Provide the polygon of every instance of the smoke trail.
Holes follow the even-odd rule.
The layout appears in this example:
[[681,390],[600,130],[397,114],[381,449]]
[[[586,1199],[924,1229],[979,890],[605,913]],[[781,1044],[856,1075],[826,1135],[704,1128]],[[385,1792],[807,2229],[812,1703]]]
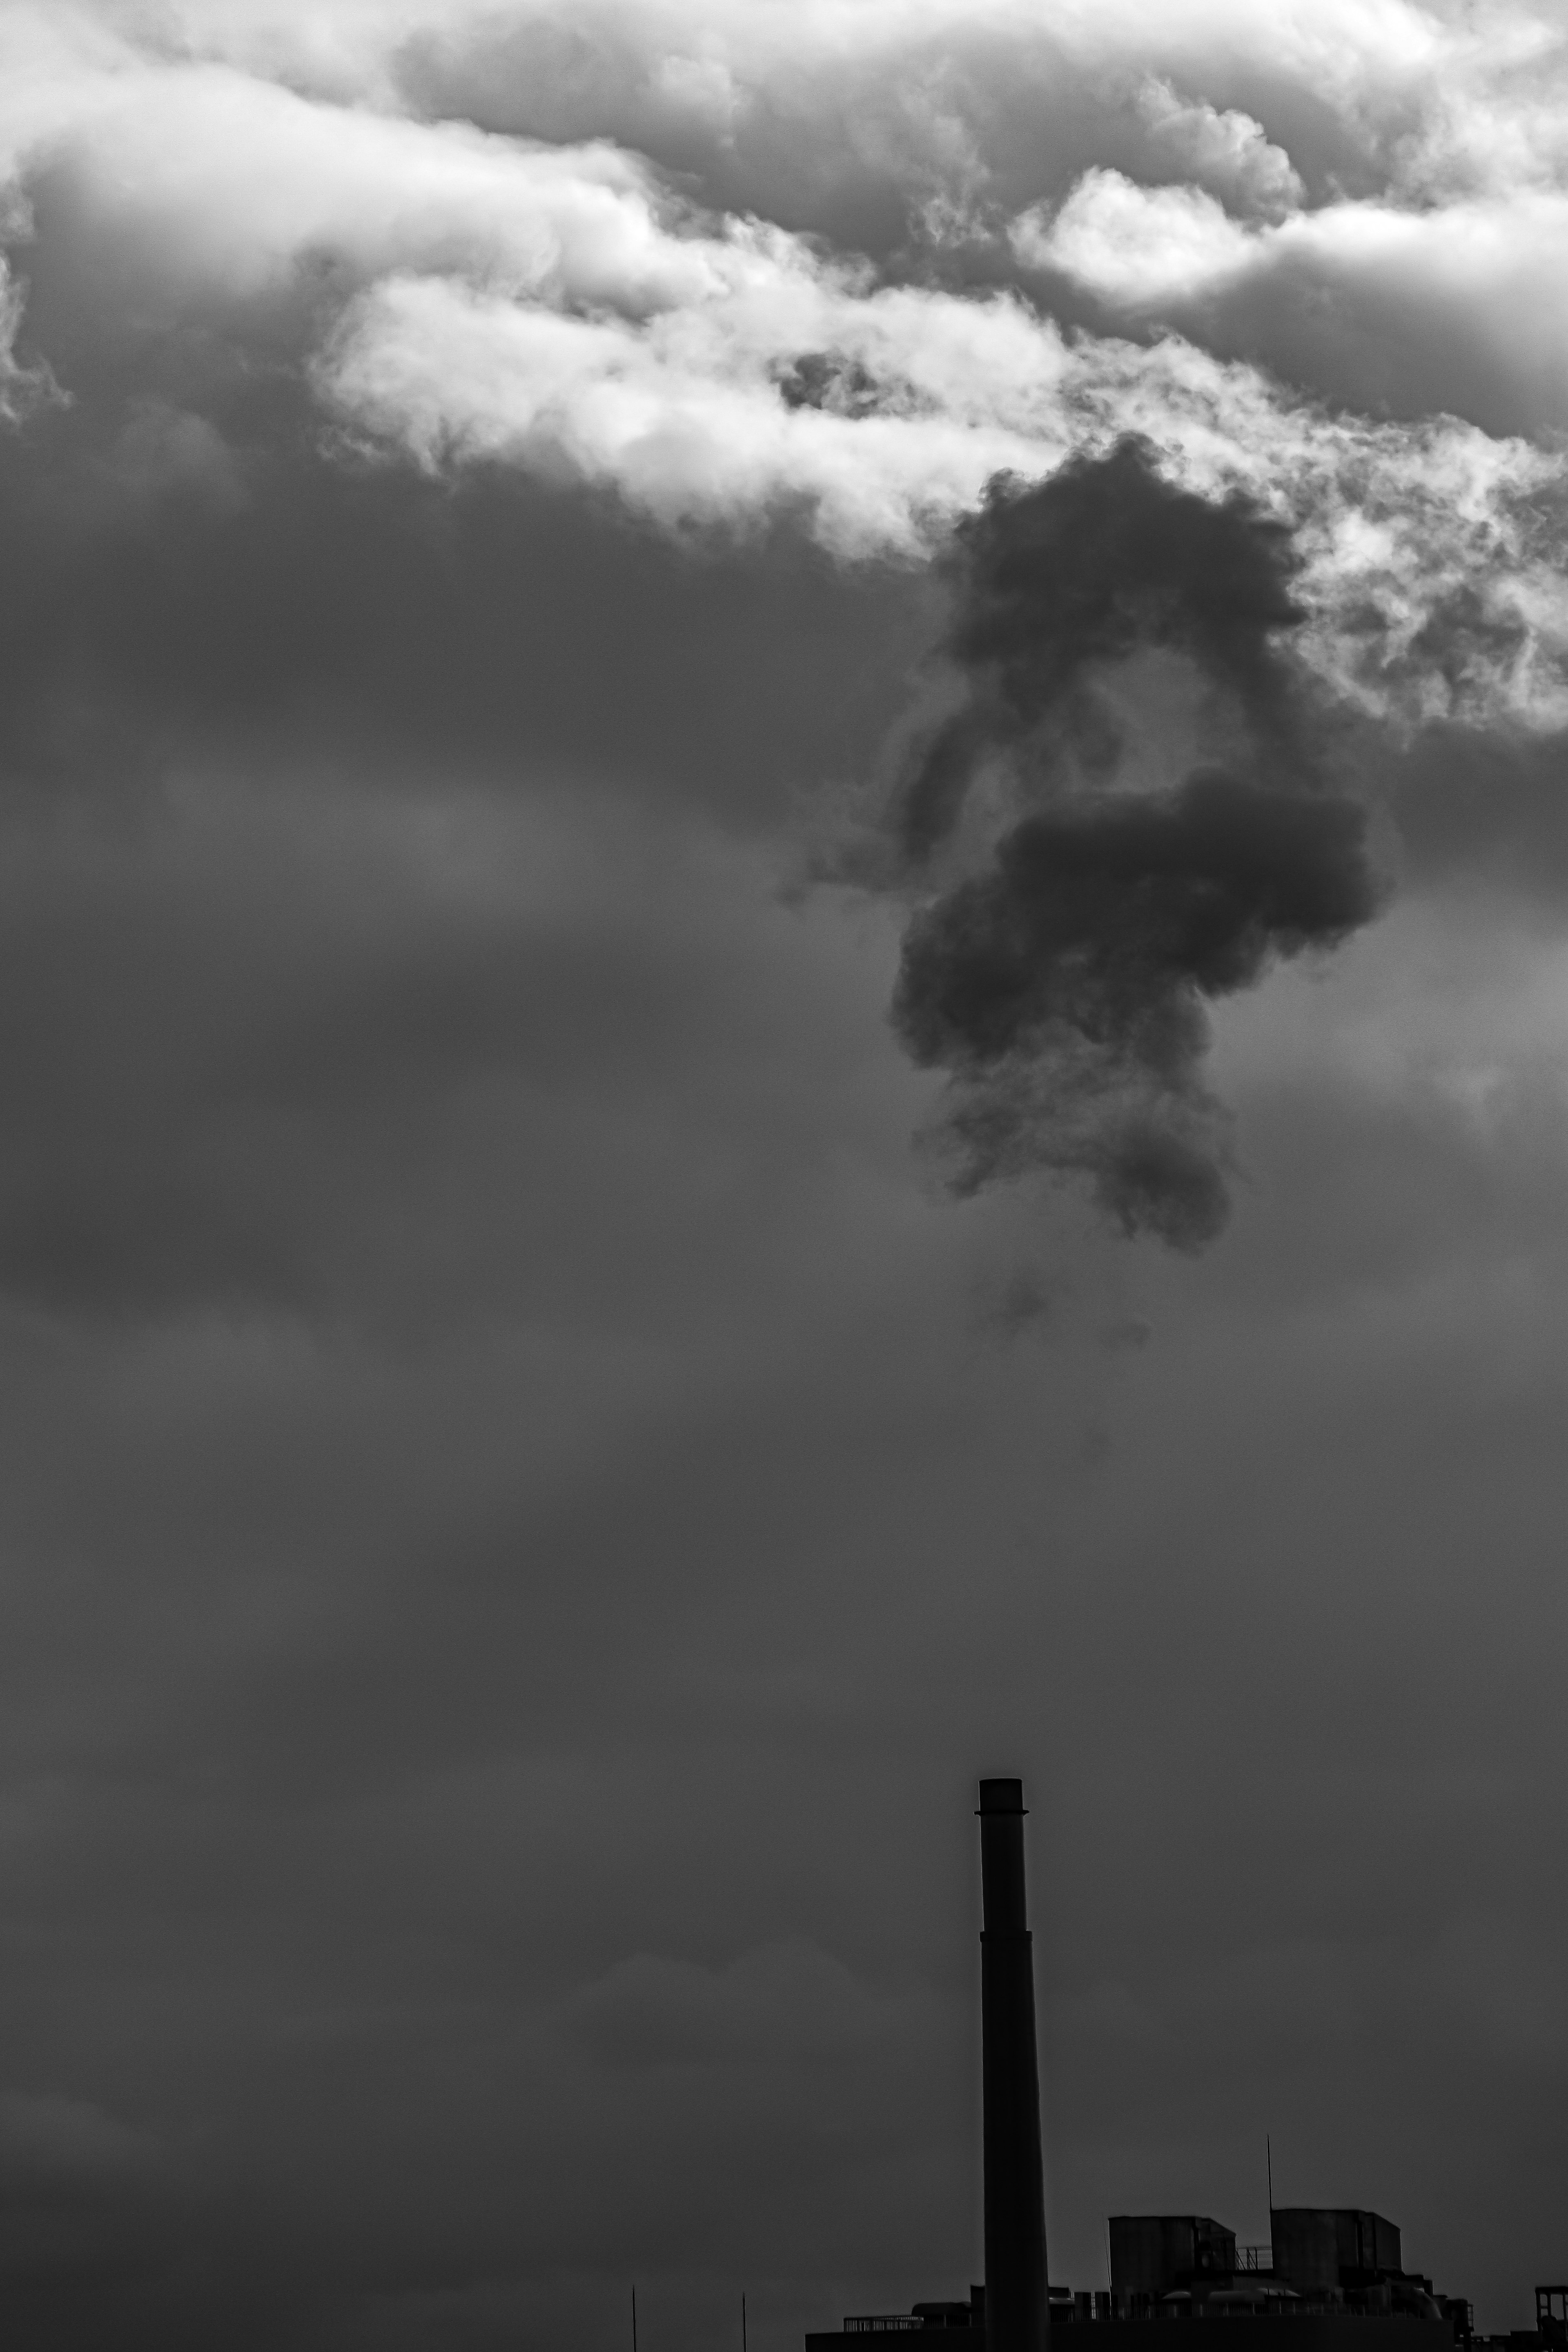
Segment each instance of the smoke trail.
[[[959,608],[948,648],[964,680],[963,703],[924,746],[899,812],[904,852],[916,872],[937,868],[981,804],[984,862],[942,887],[909,925],[893,1008],[896,1028],[917,1063],[952,1075],[944,1127],[960,1192],[1032,1169],[1084,1177],[1100,1205],[1129,1233],[1147,1229],[1179,1248],[1201,1246],[1227,1214],[1226,1117],[1200,1075],[1209,1033],[1205,1003],[1254,983],[1274,960],[1339,943],[1377,908],[1361,803],[1326,787],[1327,716],[1289,653],[1288,633],[1305,616],[1290,593],[1295,562],[1288,531],[1237,496],[1215,504],[1162,481],[1145,448],[1127,441],[1101,460],[1077,459],[1038,488],[1001,482],[961,535],[954,558]],[[1131,772],[1115,697],[1116,667],[1150,647],[1179,656],[1202,686],[1207,725],[1226,737],[1226,760],[1176,778]]]

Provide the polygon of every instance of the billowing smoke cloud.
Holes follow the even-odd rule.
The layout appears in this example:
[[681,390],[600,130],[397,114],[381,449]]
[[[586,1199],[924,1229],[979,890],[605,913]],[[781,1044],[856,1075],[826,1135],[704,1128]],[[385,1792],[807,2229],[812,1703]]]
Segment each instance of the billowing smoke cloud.
[[[901,809],[905,850],[919,871],[956,852],[959,875],[913,918],[893,1006],[897,1029],[917,1062],[952,1074],[945,1125],[961,1192],[1030,1169],[1080,1175],[1121,1226],[1194,1248],[1215,1234],[1227,1213],[1226,1118],[1202,1079],[1209,1002],[1253,983],[1276,959],[1333,946],[1370,918],[1379,903],[1362,805],[1326,782],[1321,703],[1289,656],[1287,633],[1305,617],[1291,593],[1296,562],[1289,533],[1238,495],[1215,503],[1163,481],[1142,446],[1127,440],[1102,459],[1077,459],[1042,487],[999,483],[958,541],[959,608],[949,647],[965,679],[965,698],[918,759]],[[1158,651],[1194,681],[1204,730],[1225,741],[1225,761],[1150,777],[1118,718],[1116,685],[1139,655]],[[977,872],[960,844],[975,804],[987,850]]]

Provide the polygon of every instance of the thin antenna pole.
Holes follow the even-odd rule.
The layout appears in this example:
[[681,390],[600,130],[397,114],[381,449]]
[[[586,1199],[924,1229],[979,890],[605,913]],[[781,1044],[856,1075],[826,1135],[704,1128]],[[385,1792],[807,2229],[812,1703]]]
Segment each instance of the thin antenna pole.
[[631,2289],[631,2315],[632,2352],[637,2352],[637,2301],[635,2283]]
[[1272,2222],[1273,2202],[1271,2158],[1271,2137],[1266,2134],[1266,2158],[1268,2169],[1268,2200],[1270,2235],[1272,2239]]
[[743,2290],[742,2297],[742,2352],[747,2352],[747,2326],[746,2295]]

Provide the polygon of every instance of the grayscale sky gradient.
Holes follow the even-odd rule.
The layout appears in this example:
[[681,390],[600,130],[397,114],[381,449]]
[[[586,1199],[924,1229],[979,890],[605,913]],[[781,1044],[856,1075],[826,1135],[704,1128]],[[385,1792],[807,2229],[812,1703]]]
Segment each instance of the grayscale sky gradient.
[[1265,2134],[1280,2201],[1367,2203],[1493,2328],[1568,2266],[1568,1792],[1562,1762],[1568,1457],[1568,19],[1544,0],[154,0],[0,4],[5,360],[0,376],[0,2303],[25,2352],[613,2352],[637,2281],[642,2352],[721,2351],[795,2352],[803,2327],[965,2289],[977,2266],[974,1779],[1020,1771],[1029,1787],[1053,2273],[1101,2285],[1108,2210],[1195,2210],[1266,2236]]

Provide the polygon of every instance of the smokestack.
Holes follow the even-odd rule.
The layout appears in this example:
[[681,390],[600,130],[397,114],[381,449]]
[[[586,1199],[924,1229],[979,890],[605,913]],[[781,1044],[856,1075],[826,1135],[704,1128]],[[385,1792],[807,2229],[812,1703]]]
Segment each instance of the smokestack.
[[987,1779],[979,1785],[984,1911],[982,1953],[984,2242],[986,2352],[1044,2352],[1049,2322],[1040,2117],[1031,1937],[1026,1920],[1022,1781],[1016,1779]]

